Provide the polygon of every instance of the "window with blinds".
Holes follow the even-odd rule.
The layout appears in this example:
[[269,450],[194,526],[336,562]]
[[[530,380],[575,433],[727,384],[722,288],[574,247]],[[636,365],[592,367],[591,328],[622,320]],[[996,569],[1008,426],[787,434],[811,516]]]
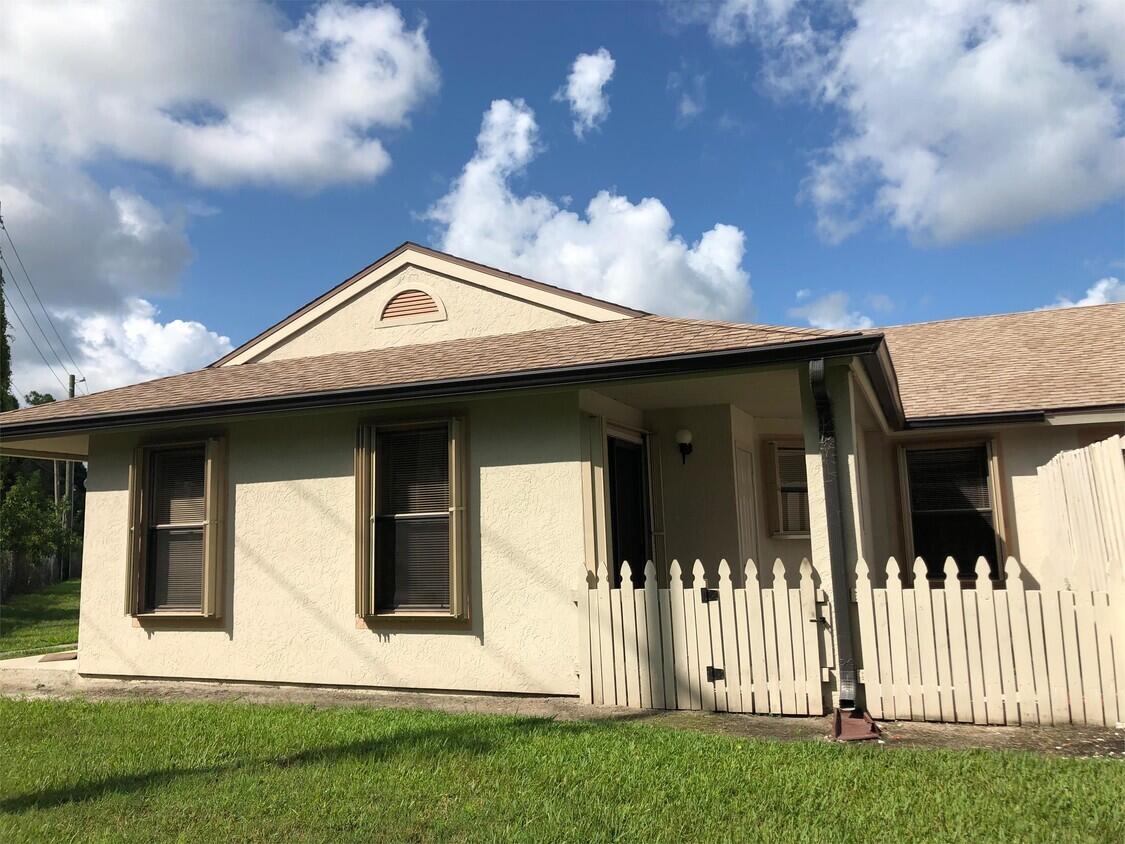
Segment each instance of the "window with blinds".
[[212,438],[205,441],[167,446],[146,446],[138,449],[130,478],[132,525],[132,540],[130,544],[127,612],[134,615],[167,613],[212,616],[218,615],[218,564],[221,551],[222,439]]
[[[463,617],[460,573],[462,513],[459,464],[459,419],[423,423],[377,426],[361,431],[357,464],[357,491],[362,512],[357,546],[363,558],[357,576],[358,614],[365,616],[412,614]],[[369,481],[362,473],[371,472]]]
[[806,535],[810,532],[808,490],[804,448],[799,446],[787,446],[774,443],[773,449],[773,459],[775,471],[777,499],[777,520],[775,532],[785,535]]
[[990,483],[988,447],[982,444],[944,448],[910,448],[905,455],[910,503],[910,518],[915,556],[923,558],[931,577],[940,577],[946,557],[954,557],[961,577],[973,577],[976,560],[983,556],[989,563],[995,578],[997,571],[997,538],[992,490]]

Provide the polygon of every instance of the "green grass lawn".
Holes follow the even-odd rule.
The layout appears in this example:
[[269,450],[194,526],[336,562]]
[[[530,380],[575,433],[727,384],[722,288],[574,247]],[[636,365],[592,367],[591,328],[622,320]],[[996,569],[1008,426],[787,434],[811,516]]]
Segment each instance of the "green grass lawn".
[[0,700],[0,840],[371,841],[519,840],[523,841],[880,840],[1125,840],[1125,765],[1111,760],[1075,760],[996,751],[948,751],[743,740],[641,724],[556,722],[536,719],[391,710],[214,704]]
[[0,606],[0,659],[34,653],[44,653],[77,642],[80,580],[75,579],[54,584],[35,592],[13,596]]

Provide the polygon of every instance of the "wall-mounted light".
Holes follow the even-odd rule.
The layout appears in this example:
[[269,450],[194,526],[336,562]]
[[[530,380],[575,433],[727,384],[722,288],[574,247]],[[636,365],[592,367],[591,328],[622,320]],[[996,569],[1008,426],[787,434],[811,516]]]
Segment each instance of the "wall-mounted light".
[[682,457],[682,462],[686,465],[686,459],[688,455],[692,453],[693,449],[692,443],[693,437],[691,430],[687,429],[681,429],[675,432],[675,439]]

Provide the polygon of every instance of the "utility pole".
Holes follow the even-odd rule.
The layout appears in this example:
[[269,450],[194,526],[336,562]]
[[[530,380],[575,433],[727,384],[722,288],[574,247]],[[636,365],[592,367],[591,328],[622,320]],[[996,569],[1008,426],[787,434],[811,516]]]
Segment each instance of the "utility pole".
[[[71,556],[72,552],[72,541],[74,521],[74,463],[71,459],[66,464],[66,536],[66,557],[64,578],[69,578],[72,566]],[[68,398],[74,398],[75,392],[75,374],[70,374],[68,380]]]

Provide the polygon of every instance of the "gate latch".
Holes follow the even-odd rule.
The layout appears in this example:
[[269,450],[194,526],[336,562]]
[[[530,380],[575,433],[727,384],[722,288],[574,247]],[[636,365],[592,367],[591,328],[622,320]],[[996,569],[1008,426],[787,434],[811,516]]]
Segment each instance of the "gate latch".
[[706,678],[707,682],[713,682],[725,679],[725,671],[723,668],[719,668],[712,666],[707,666],[706,671]]
[[719,597],[717,589],[700,588],[701,598],[701,603],[707,603],[717,601]]

